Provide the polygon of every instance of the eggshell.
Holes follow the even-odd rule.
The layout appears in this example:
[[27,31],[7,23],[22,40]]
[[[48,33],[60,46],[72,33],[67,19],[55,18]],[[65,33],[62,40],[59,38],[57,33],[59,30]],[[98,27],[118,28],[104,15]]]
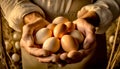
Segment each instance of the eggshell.
[[67,27],[67,32],[70,32],[74,30],[75,28],[75,24],[74,24],[70,22],[66,22],[64,23]]
[[57,24],[54,29],[53,32],[54,36],[58,38],[61,38],[67,31],[67,26],[64,24]]
[[58,38],[54,37],[52,37],[48,38],[43,44],[43,47],[42,48],[49,51],[53,52],[57,52],[59,50],[60,46],[60,40]]
[[84,41],[84,37],[82,33],[81,32],[77,30],[73,30],[70,34],[72,37],[80,41],[78,42],[81,43]]
[[20,56],[16,53],[15,52],[12,56],[12,60],[15,62],[18,62],[20,60]]
[[47,25],[47,27],[45,27],[51,30],[53,30],[56,25],[57,24],[50,23],[52,24]]
[[21,42],[17,41],[16,40],[15,45],[16,50],[20,50],[21,48],[20,47],[20,43]]
[[35,36],[35,43],[38,44],[43,44],[46,39],[52,36],[52,31],[47,28],[43,28],[38,31],[37,32]]
[[21,33],[20,32],[16,32],[16,30],[13,34],[13,39],[16,40],[20,40],[21,38]]
[[62,16],[59,16],[55,18],[52,22],[54,24],[64,23],[70,21],[68,19]]
[[116,36],[112,35],[109,37],[109,44],[112,44],[114,41],[114,37]]
[[68,52],[72,50],[78,50],[79,46],[78,41],[77,43],[77,39],[76,41],[71,35],[64,35],[61,39],[61,44],[64,51]]

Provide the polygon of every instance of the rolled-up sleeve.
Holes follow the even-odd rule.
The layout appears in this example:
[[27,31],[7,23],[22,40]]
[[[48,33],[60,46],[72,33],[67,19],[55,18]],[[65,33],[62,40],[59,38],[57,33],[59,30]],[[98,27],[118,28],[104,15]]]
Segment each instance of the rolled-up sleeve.
[[44,13],[41,8],[36,5],[32,3],[28,0],[0,0],[0,5],[2,9],[3,13],[3,15],[6,19],[8,22],[10,27],[19,32],[21,32],[21,30],[24,24],[23,21],[23,17],[27,14],[34,11],[39,12],[44,18]]
[[96,3],[88,5],[83,7],[82,9],[85,9],[89,11],[95,11],[99,16],[100,20],[99,27],[98,27],[96,32],[97,34],[101,34],[105,33],[105,32],[111,24],[113,20],[117,18],[120,14],[120,0],[98,0]]

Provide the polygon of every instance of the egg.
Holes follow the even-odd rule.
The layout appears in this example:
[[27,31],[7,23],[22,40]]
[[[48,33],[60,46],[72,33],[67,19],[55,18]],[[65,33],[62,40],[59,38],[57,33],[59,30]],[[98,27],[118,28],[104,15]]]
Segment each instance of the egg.
[[58,38],[61,38],[67,31],[67,26],[64,24],[57,24],[54,29],[53,32],[54,36]]
[[20,47],[20,43],[21,42],[17,41],[16,40],[15,45],[16,50],[20,50],[21,48]]
[[77,30],[73,30],[70,34],[71,36],[79,41],[79,43],[82,43],[84,41],[84,37],[82,33],[81,32]]
[[74,24],[70,22],[66,22],[64,23],[67,27],[67,32],[70,32],[74,30],[75,28],[75,24]]
[[64,35],[61,39],[61,45],[64,51],[68,52],[72,50],[78,50],[79,46],[78,41],[75,39],[70,35]]
[[52,22],[54,24],[64,23],[70,21],[68,19],[62,16],[59,16],[55,18]]
[[114,40],[114,37],[116,36],[112,35],[109,37],[109,44],[113,44]]
[[53,31],[53,30],[56,25],[57,24],[50,23],[52,24],[47,25],[47,27],[45,28],[47,28]]
[[47,39],[43,44],[42,48],[46,50],[50,51],[54,53],[58,51],[60,48],[60,40],[58,38],[54,37],[51,37]]
[[13,39],[16,40],[20,40],[21,38],[21,33],[20,32],[16,32],[16,30],[13,34]]
[[52,31],[50,29],[46,28],[41,28],[43,29],[38,30],[35,36],[35,43],[38,44],[43,44],[46,39],[52,36]]
[[18,62],[20,60],[20,56],[16,53],[12,54],[12,57],[11,57],[14,62]]

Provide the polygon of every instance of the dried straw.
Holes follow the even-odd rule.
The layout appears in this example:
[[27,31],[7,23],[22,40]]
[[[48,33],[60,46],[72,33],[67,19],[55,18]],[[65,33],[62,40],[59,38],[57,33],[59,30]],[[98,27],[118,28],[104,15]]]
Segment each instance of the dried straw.
[[120,55],[120,42],[119,45],[114,57],[113,56],[113,60],[111,62],[111,69],[113,69],[115,65],[115,64],[118,59]]
[[[107,67],[106,69],[113,69],[114,66],[111,67],[111,63],[112,65],[111,61],[112,63],[112,59],[114,61],[115,59],[114,60],[113,59],[114,54],[116,41],[119,30],[120,21],[120,17],[119,16],[117,26],[115,34],[115,36],[112,48],[110,56]],[[113,62],[113,64],[115,64],[115,62]]]

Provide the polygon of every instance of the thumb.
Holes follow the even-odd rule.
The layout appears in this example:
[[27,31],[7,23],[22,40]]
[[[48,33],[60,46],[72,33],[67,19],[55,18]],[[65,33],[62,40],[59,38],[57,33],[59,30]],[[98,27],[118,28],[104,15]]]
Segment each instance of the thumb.
[[86,36],[83,44],[83,48],[86,49],[93,47],[91,45],[96,41],[95,37],[96,37],[94,33],[92,32],[86,32]]

